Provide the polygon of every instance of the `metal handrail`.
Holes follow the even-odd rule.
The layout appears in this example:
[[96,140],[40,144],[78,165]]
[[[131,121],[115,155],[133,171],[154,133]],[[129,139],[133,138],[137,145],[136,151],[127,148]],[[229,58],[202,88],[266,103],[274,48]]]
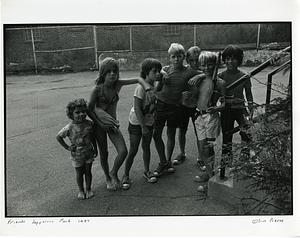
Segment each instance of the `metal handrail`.
[[286,62],[274,70],[269,73],[267,77],[268,79],[267,85],[266,100],[266,105],[269,105],[270,103],[271,94],[272,82],[273,75],[277,74],[278,73],[287,67],[291,62],[291,60],[290,60]]

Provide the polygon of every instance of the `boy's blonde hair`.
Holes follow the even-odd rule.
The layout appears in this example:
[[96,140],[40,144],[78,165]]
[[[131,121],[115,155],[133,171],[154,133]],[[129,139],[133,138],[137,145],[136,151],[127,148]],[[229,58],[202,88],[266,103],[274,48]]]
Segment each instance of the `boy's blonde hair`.
[[174,54],[181,54],[185,55],[185,50],[183,46],[181,44],[177,43],[171,43],[170,48],[169,46],[168,53],[169,55]]
[[203,53],[202,51],[199,57],[199,63],[200,65],[205,64],[207,64],[209,62],[216,64],[217,60],[217,54],[213,52],[208,51],[204,51]]

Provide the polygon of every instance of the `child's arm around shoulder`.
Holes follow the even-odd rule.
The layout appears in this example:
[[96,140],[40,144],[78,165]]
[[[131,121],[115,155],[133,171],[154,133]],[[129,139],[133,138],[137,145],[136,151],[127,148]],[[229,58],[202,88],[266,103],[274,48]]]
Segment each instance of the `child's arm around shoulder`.
[[196,75],[189,79],[188,84],[192,86],[198,86],[206,77],[206,76],[202,71],[198,70],[194,70]]
[[121,79],[123,80],[119,79],[118,82],[118,89],[119,91],[121,87],[127,85],[135,84],[137,83],[141,84],[146,91],[150,90],[151,88],[150,84],[146,82],[145,81],[145,80],[140,77],[136,77],[138,78]]

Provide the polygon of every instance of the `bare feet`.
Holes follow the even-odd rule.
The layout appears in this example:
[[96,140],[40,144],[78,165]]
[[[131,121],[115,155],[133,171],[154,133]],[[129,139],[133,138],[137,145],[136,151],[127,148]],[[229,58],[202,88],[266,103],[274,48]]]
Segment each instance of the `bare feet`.
[[116,189],[121,188],[121,183],[119,179],[116,175],[110,174],[112,183],[114,187],[115,185]]
[[77,198],[80,200],[84,200],[85,199],[85,195],[83,191],[80,191],[78,194]]
[[107,190],[112,191],[116,191],[117,189],[115,185],[113,184],[112,180],[107,180],[106,183]]
[[87,190],[86,193],[86,198],[88,199],[93,197],[94,195],[93,191],[89,190]]

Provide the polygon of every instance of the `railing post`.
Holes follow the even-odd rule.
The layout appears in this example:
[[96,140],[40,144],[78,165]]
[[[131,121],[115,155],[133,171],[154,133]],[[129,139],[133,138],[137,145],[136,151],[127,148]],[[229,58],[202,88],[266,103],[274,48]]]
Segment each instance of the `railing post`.
[[258,23],[257,36],[257,42],[256,47],[257,51],[258,51],[260,44],[260,29],[261,25],[259,24]]
[[129,32],[130,46],[130,52],[132,52],[132,48],[133,50],[132,45],[132,26],[130,26],[129,28]]
[[266,101],[265,112],[268,113],[270,101],[271,96],[272,80],[273,74],[268,74],[267,81],[267,88],[266,97]]
[[198,45],[197,44],[197,30],[196,25],[194,25],[193,30],[193,36],[194,46]]

